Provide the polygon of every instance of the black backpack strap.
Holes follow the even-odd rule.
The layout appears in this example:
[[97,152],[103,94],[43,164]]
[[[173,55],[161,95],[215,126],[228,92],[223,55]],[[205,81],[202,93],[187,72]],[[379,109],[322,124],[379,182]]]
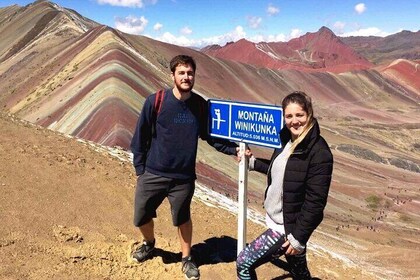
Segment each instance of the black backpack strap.
[[165,90],[161,89],[162,90],[157,91],[155,96],[154,105],[152,113],[151,126],[152,133],[152,137],[155,137],[156,135],[156,125],[157,117],[161,110],[164,97],[165,93]]

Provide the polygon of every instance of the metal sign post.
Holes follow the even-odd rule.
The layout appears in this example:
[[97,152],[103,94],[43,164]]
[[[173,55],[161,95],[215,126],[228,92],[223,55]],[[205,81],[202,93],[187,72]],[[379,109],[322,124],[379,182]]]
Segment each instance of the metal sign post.
[[247,190],[248,158],[244,155],[248,144],[252,144],[274,148],[281,148],[279,136],[280,131],[283,127],[283,116],[281,107],[267,105],[225,101],[223,100],[209,100],[209,134],[213,137],[223,138],[239,142],[239,147],[242,154],[242,158],[239,164],[238,195],[238,250],[238,254],[243,250],[246,244],[247,201]]
[[245,152],[247,148],[247,144],[242,142],[239,145],[239,150],[242,155],[241,160],[239,164],[238,193],[238,226],[237,249],[237,255],[245,248],[246,242],[247,220],[247,197],[248,161],[248,157],[245,156]]

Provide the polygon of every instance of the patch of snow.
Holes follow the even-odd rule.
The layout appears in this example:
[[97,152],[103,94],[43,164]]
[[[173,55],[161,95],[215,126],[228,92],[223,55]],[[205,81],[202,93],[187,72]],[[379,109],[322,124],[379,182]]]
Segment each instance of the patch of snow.
[[77,26],[81,28],[84,32],[88,31],[90,29],[79,19],[81,18],[72,12],[67,10],[55,3],[50,3],[58,10],[62,12],[71,17],[71,18]]
[[51,130],[55,130],[54,127],[56,126],[57,122],[58,121],[55,121],[51,123],[47,128]]
[[[238,202],[234,201],[227,197],[217,192],[212,190],[205,186],[198,183],[196,183],[195,195],[194,198],[199,200],[205,204],[212,207],[224,209],[232,213],[237,214],[239,210],[238,206]],[[258,224],[265,225],[265,219],[264,215],[253,209],[249,208],[247,210],[247,219]]]
[[281,60],[281,57],[277,56],[274,52],[268,45],[264,45],[264,47],[268,48],[270,50],[264,50],[263,45],[261,44],[256,44],[256,46],[257,50],[258,50],[264,53],[272,58],[277,60]]

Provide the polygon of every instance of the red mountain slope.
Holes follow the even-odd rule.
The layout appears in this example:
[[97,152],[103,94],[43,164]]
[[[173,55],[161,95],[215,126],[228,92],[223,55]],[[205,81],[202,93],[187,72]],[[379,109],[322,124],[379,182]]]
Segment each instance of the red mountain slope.
[[420,58],[420,31],[415,32],[407,31],[401,31],[401,32],[384,37],[378,37],[374,36],[364,37],[359,36],[345,37],[340,38],[343,42],[374,63],[379,64],[389,63],[396,59],[419,60]]
[[318,32],[312,33],[308,33],[298,38],[293,39],[288,42],[264,43],[253,43],[243,39],[219,48],[215,46],[208,47],[201,50],[206,54],[220,58],[231,60],[267,68],[276,69],[280,69],[291,68],[305,71],[314,70],[321,71],[342,72],[359,69],[369,69],[372,65],[370,62],[342,42],[332,31],[323,26]]

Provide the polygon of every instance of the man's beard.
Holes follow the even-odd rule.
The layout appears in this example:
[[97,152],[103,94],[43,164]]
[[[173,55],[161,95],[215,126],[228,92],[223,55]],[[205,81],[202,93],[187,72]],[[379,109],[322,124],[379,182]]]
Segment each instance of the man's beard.
[[186,83],[176,84],[176,86],[179,92],[186,93],[190,92],[192,89],[194,84],[195,83],[191,82],[187,84],[190,86],[186,89],[187,88],[181,86],[184,84],[184,85],[186,84],[188,83]]

